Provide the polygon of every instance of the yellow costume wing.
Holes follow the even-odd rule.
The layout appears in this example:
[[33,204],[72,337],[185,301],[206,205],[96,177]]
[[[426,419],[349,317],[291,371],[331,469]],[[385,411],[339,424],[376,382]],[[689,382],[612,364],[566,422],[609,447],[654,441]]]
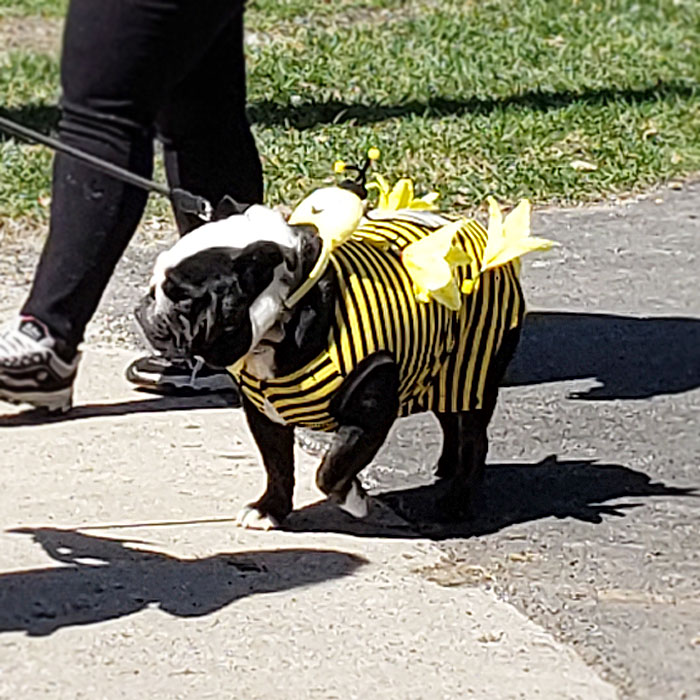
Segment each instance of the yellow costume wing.
[[501,210],[494,198],[488,197],[489,215],[488,237],[480,272],[484,272],[512,261],[517,261],[522,255],[538,250],[547,250],[556,244],[549,240],[530,236],[530,220],[531,206],[529,200],[523,200],[503,219]]
[[459,310],[461,303],[460,290],[454,277],[455,268],[468,264],[472,260],[464,250],[453,244],[454,235],[464,226],[464,219],[443,226],[421,239],[406,246],[401,253],[401,259],[412,280],[417,301],[427,302],[433,299],[453,310]]
[[435,202],[439,196],[437,192],[432,192],[420,197],[415,196],[413,181],[409,178],[401,178],[391,187],[382,175],[376,174],[374,182],[367,184],[367,189],[376,189],[379,194],[376,209],[392,211],[403,209],[426,210],[433,210],[437,208]]

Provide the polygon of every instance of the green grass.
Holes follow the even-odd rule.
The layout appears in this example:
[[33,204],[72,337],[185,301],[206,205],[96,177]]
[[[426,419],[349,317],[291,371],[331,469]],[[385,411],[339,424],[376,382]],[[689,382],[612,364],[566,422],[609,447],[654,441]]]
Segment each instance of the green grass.
[[47,17],[59,17],[64,13],[69,0],[0,0],[0,18],[11,16],[17,17],[33,15],[39,15]]
[[[607,193],[636,189],[700,167],[700,118],[697,80],[700,70],[697,29],[700,16],[692,3],[652,2],[640,3],[500,2],[442,3],[439,10],[427,10],[385,26],[369,20],[331,31],[312,22],[292,28],[249,52],[252,110],[263,152],[270,157],[270,196],[274,199],[292,199],[324,175],[332,158],[354,154],[373,143],[384,151],[382,167],[393,177],[411,173],[426,188],[436,186],[449,204],[469,206],[491,191],[506,199],[527,195],[538,201],[577,201],[597,198]],[[580,171],[570,165],[578,160],[594,163],[595,171]]]
[[[55,120],[55,110],[50,106],[56,103],[58,96],[58,67],[54,58],[26,53],[0,54],[0,114],[7,112],[19,122],[28,124],[47,132]],[[47,200],[50,188],[51,154],[47,149],[0,137],[0,218],[28,216],[35,218],[44,218],[48,209],[39,202]]]
[[[247,16],[250,114],[264,163],[268,202],[293,202],[316,185],[330,181],[333,160],[358,160],[371,144],[383,150],[378,170],[392,178],[407,174],[415,177],[420,190],[439,189],[446,207],[473,208],[490,192],[507,202],[526,195],[538,203],[591,201],[615,193],[636,191],[700,170],[700,7],[696,0],[476,0],[469,2],[426,0],[338,0],[311,4],[302,0],[250,0]],[[57,74],[54,58],[23,54],[0,55],[0,104],[14,116],[46,128],[55,117]],[[31,198],[49,192],[46,154],[11,142],[4,142],[0,164],[0,215],[37,215]],[[64,1],[0,2],[0,12],[60,14]]]

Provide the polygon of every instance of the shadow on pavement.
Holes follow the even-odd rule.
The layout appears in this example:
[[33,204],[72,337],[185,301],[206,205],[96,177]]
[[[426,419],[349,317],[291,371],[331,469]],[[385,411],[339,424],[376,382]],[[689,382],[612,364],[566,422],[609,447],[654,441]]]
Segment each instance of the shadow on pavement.
[[376,495],[380,507],[387,506],[413,526],[405,529],[383,525],[380,518],[369,517],[366,521],[353,520],[341,512],[332,518],[327,503],[314,504],[292,514],[285,523],[285,528],[294,531],[331,531],[370,537],[428,537],[435,540],[469,537],[492,534],[516,524],[548,518],[571,518],[595,524],[603,521],[604,516],[623,517],[630,508],[644,506],[643,500],[650,497],[694,497],[697,489],[675,487],[652,481],[648,475],[620,465],[597,464],[584,460],[558,461],[555,455],[535,464],[513,464],[491,465],[487,467],[480,511],[473,520],[461,523],[443,523],[435,503],[448,486],[442,482],[383,492]]
[[[78,405],[65,414],[48,414],[40,409],[32,409],[8,416],[3,416],[0,412],[0,429],[5,428],[64,422],[94,418],[101,418],[143,413],[153,413],[202,409],[227,408],[240,408],[240,403],[236,393],[228,393],[199,396],[158,396],[157,398],[141,399],[111,403]],[[0,411],[4,404],[0,403]]]
[[604,314],[533,312],[528,314],[517,353],[508,369],[505,384],[513,386],[579,379],[596,379],[602,385],[571,397],[582,399],[641,399],[659,395],[683,393],[700,387],[700,319],[688,317],[654,317],[642,318]]
[[77,531],[48,528],[25,529],[11,531],[31,535],[53,559],[68,565],[0,574],[0,632],[24,631],[33,636],[48,635],[63,627],[95,623],[128,615],[152,606],[177,617],[193,617],[206,615],[249,595],[287,590],[349,575],[366,562],[362,558],[342,552],[314,549],[285,549],[270,551],[223,553],[201,559],[181,559],[164,554],[137,550],[124,545],[134,540],[110,539],[83,534]]
[[[508,370],[504,385],[517,386],[568,380],[595,379],[602,385],[570,397],[577,399],[641,399],[659,395],[682,393],[700,387],[700,319],[685,317],[658,317],[642,318],[604,314],[532,312],[527,317],[518,351]],[[51,416],[36,409],[4,417],[0,413],[0,428],[133,414],[238,406],[236,394],[215,394],[203,396],[167,396],[108,404],[88,404],[76,406],[68,414]]]

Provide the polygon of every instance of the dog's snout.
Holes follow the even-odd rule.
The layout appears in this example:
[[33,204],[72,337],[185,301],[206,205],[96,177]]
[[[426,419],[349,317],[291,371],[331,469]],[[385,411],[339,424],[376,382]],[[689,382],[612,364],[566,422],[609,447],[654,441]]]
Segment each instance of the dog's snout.
[[146,340],[153,348],[160,352],[165,352],[172,344],[169,331],[163,318],[159,317],[155,312],[155,293],[149,290],[149,293],[142,297],[142,298],[134,310],[134,317]]

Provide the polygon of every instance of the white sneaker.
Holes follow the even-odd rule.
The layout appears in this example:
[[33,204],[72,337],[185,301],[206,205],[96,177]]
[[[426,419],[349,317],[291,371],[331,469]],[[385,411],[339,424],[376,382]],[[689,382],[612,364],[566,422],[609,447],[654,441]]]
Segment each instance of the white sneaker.
[[25,316],[16,319],[0,329],[0,400],[12,403],[27,403],[39,408],[45,408],[50,412],[67,412],[72,406],[73,384],[76,376],[80,353],[76,353],[70,361],[64,360],[56,351],[58,343],[51,335],[46,326],[39,320]]

